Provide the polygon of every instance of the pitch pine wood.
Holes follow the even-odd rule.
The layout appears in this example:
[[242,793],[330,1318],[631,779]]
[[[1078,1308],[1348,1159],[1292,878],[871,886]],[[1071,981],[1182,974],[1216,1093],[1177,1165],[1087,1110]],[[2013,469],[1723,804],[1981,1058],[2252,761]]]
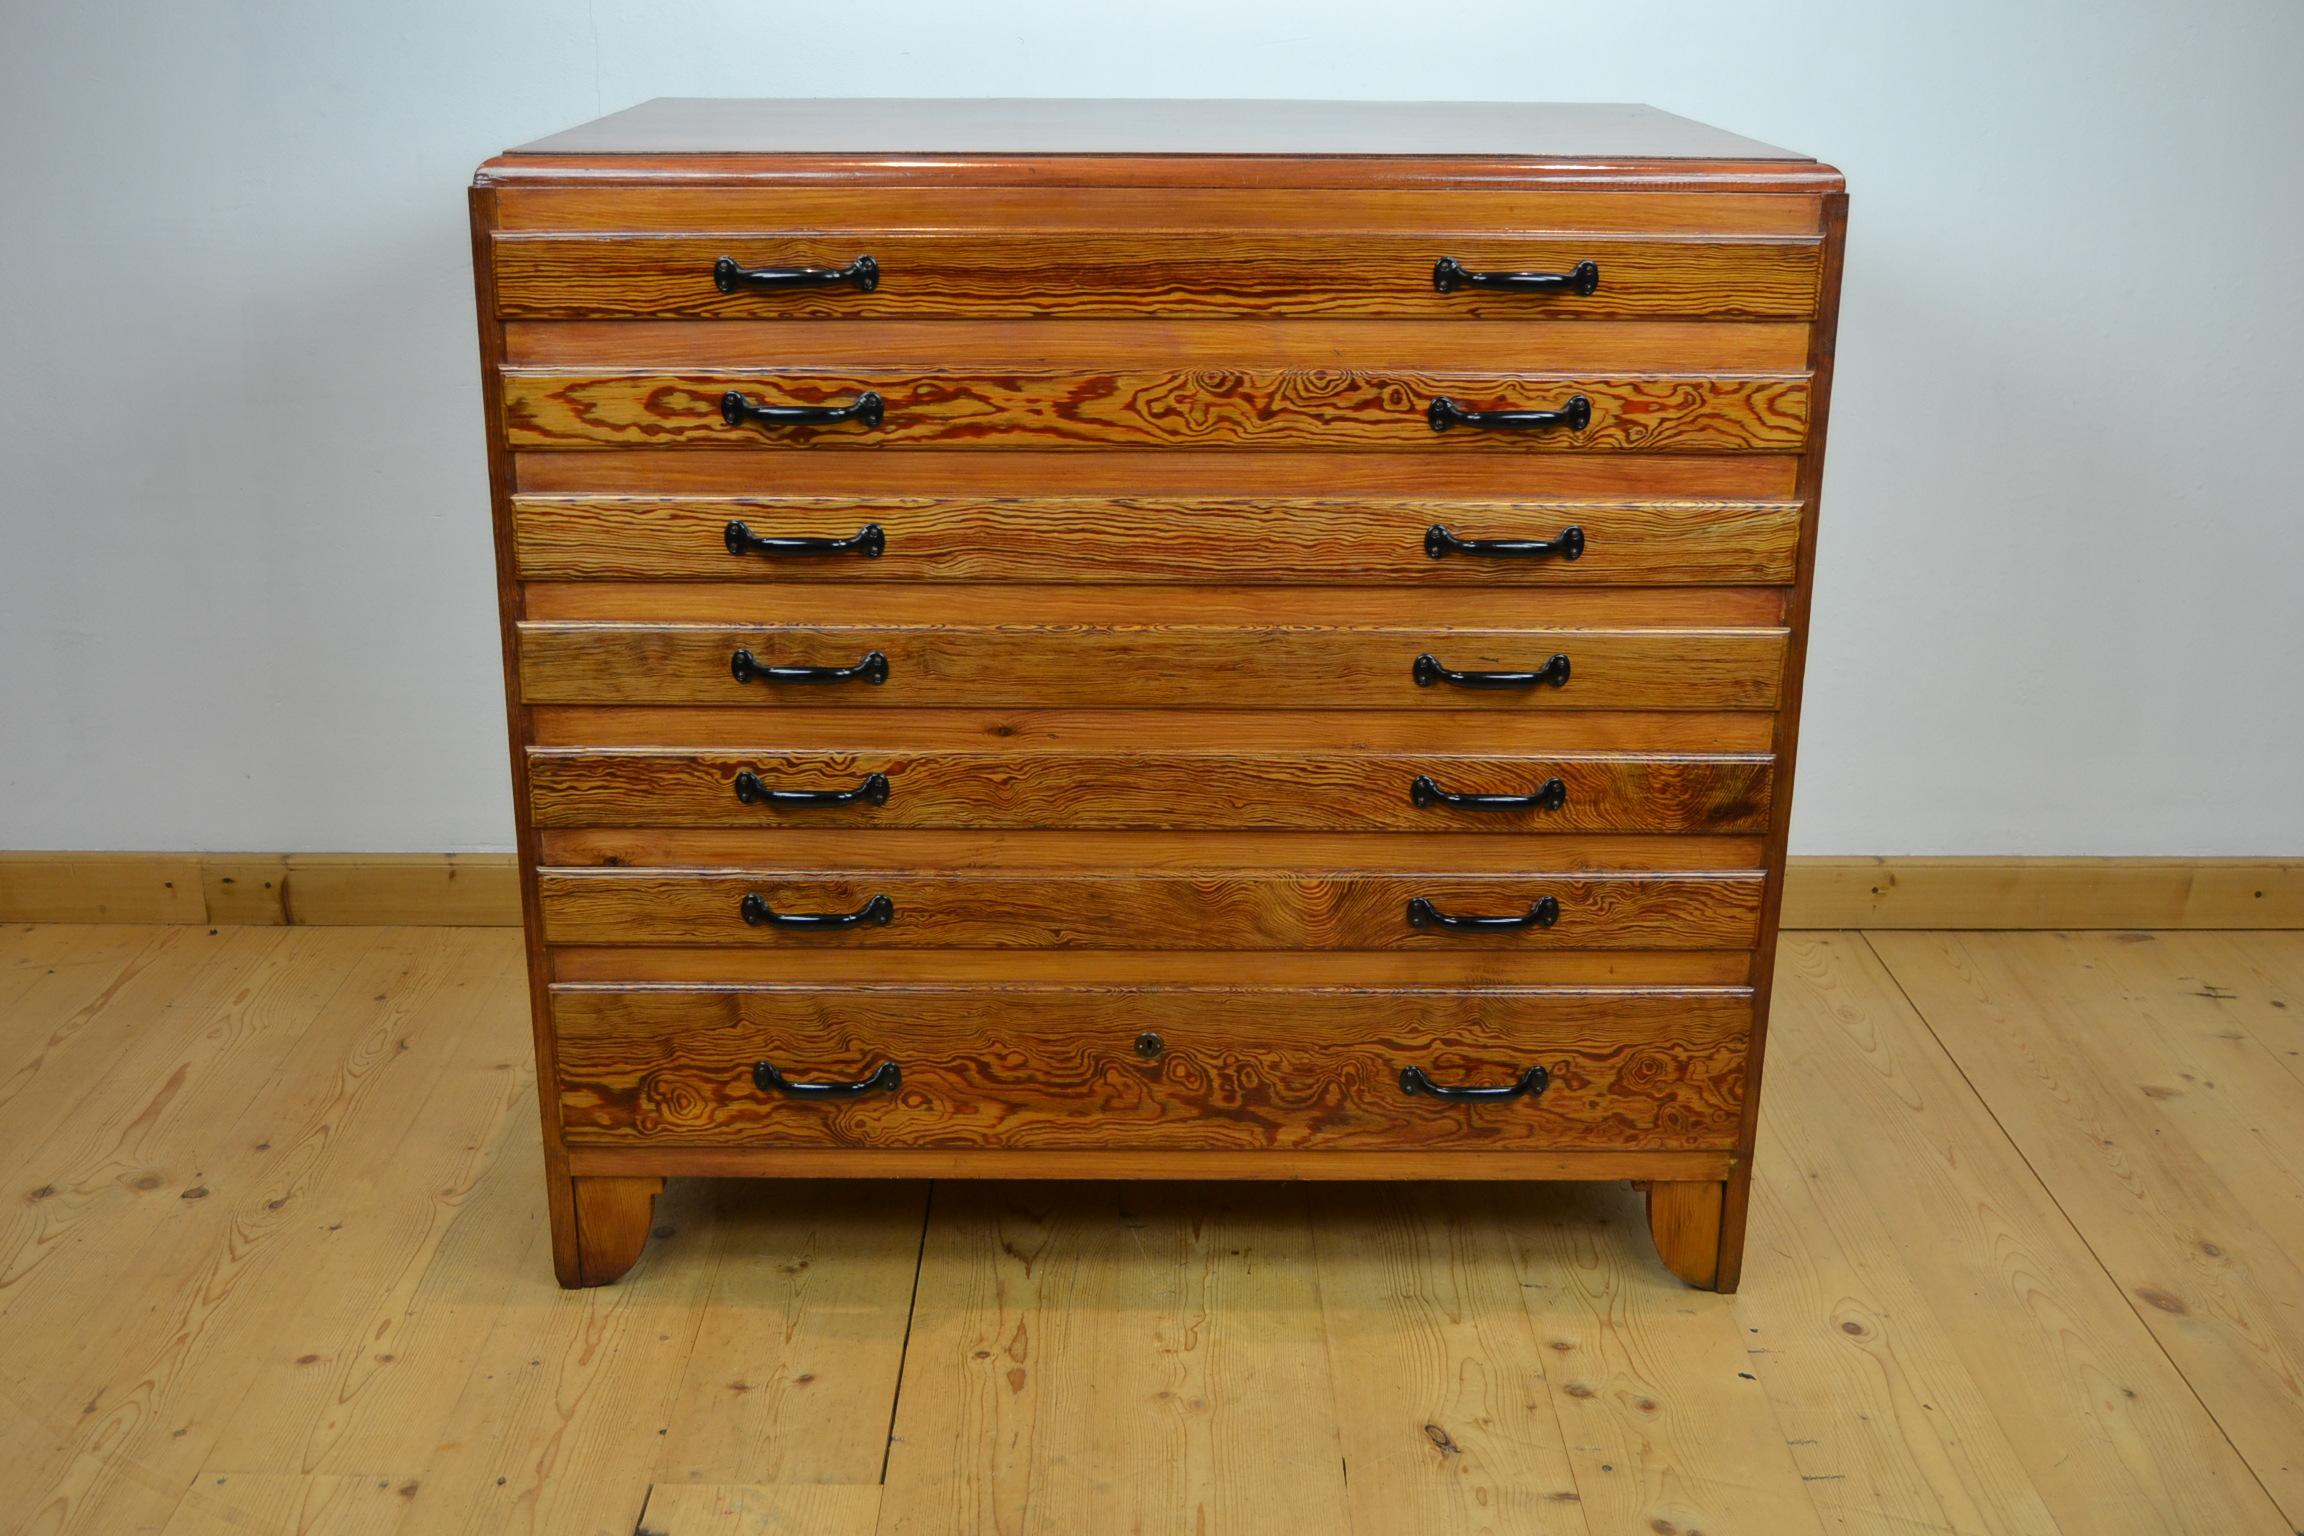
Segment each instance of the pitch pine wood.
[[[1633,503],[1097,497],[908,498],[766,497],[702,499],[523,496],[513,503],[521,573],[529,581],[640,580],[1219,582],[1251,570],[1264,582],[1561,586],[1657,583],[1782,583],[1793,577],[1799,507],[1781,502],[1710,501]],[[725,534],[731,521],[760,536],[854,537],[867,525],[882,529],[885,551],[877,557],[802,559],[730,555]],[[1424,535],[1437,524],[1466,539],[1556,539],[1570,526],[1583,531],[1585,551],[1575,562],[1427,555]]]
[[[529,758],[533,812],[541,826],[623,825],[953,827],[1259,828],[1293,830],[1754,832],[1766,827],[1770,762],[1765,758],[1622,757],[1560,758],[1171,754],[777,752],[739,755],[532,750]],[[1450,793],[1530,795],[1557,778],[1567,798],[1556,810],[1467,809],[1415,800],[1409,789],[1421,777]],[[885,800],[832,807],[745,802],[733,788],[746,772],[772,792],[854,792],[877,773],[885,783]]]
[[[554,944],[713,944],[754,948],[1165,949],[1285,950],[1328,949],[1748,948],[1755,940],[1762,882],[1748,874],[1470,876],[1441,869],[1421,876],[1327,876],[1316,870],[1195,875],[1116,873],[1096,875],[1024,871],[965,874],[819,872],[768,867],[751,874],[698,870],[546,869],[538,871],[547,940]],[[1428,899],[1443,915],[1523,915],[1546,895],[1557,900],[1560,916],[1553,926],[1459,931],[1410,922],[1408,903]],[[740,914],[748,896],[759,896],[773,912],[808,915],[851,913],[884,896],[893,907],[891,921],[838,928],[754,925]]]
[[[587,1143],[1010,1147],[1056,1150],[1170,1148],[1463,1148],[1497,1146],[1705,1148],[1727,1145],[1741,1116],[1742,1044],[1750,1028],[1749,995],[1734,989],[1646,993],[1023,988],[997,990],[913,988],[725,993],[561,989],[555,993],[566,1136]],[[1424,1067],[1439,1084],[1509,1084],[1531,1065],[1549,1069],[1551,1084],[1512,1113],[1477,1113],[1399,1091],[1402,1063]],[[861,1081],[893,1061],[903,1074],[899,1089],[820,1103],[796,1102],[753,1087],[751,1064],[764,1058],[799,1080]]]
[[[667,103],[482,167],[473,218],[522,877],[557,1274],[595,1283],[636,1260],[660,1176],[706,1172],[882,1172],[955,1136],[950,1172],[1149,1172],[1198,1147],[1206,1174],[1342,1175],[1304,1161],[1327,1138],[1368,1172],[1404,1172],[1455,1136],[1406,1119],[1391,1057],[1411,1046],[1467,1070],[1505,1068],[1487,1010],[1551,980],[1596,990],[1510,1028],[1559,1056],[1554,1121],[1470,1118],[1457,1160],[1421,1170],[1492,1178],[1506,1168],[1483,1138],[1526,1144],[1528,1174],[1610,1171],[1662,1181],[1655,1232],[1684,1275],[1733,1290],[1747,1202],[1760,1019],[1615,1039],[1673,987],[1766,992],[1783,841],[1844,202],[1832,169],[1634,109],[1372,108],[1356,129],[1334,107],[1202,105],[1161,131],[1150,109],[1077,104],[770,106]],[[1192,1041],[1146,1098],[1077,1000],[1024,1028],[1008,992],[1065,950],[1150,960],[1146,996],[1172,998],[1197,953],[1222,954],[1261,1012],[1318,1011],[1304,965],[1456,992],[1454,1025],[1416,1013],[1416,1040],[1363,1015],[1321,1049],[1213,998],[1146,1004]],[[795,978],[859,945],[882,950],[933,1017],[909,1021],[918,1064],[900,1094],[816,1115],[762,1114],[732,1034],[822,1059],[894,1043],[855,987],[803,996]],[[1443,575],[1417,527],[1585,515],[1583,559]],[[1417,771],[1478,779],[1541,772],[1567,791],[1541,839],[1510,839],[1476,813],[1401,801]],[[878,578],[853,556],[782,575],[728,525],[739,506],[761,521],[877,515]],[[862,770],[895,793],[837,819],[732,813],[740,772],[785,784]],[[833,261],[876,247],[877,287],[770,295],[705,286],[718,261]],[[1606,261],[1594,293],[1433,289],[1440,255],[1476,268]],[[1545,432],[1433,431],[1424,406],[1443,393],[1475,411],[1589,403],[1586,426]],[[885,420],[796,427],[722,420],[725,395],[821,407],[871,389]],[[557,1025],[546,995],[564,966],[618,997],[612,1025]],[[1446,672],[1538,670],[1558,656],[1573,675],[1537,695],[1451,686]],[[886,674],[800,694],[758,671],[866,661]],[[1421,912],[1501,919],[1558,899],[1559,924],[1458,931]],[[661,1013],[751,986],[724,1029]],[[861,909],[884,919],[852,928],[777,924]],[[986,1018],[1014,1044],[998,1064],[979,1051]],[[762,453],[790,466],[762,496]],[[1202,1045],[1202,1015],[1242,1038]]]
[[[1093,318],[1147,316],[1496,319],[1697,316],[1713,318],[1809,318],[1817,302],[1817,242],[1700,241],[1502,234],[1271,237],[1215,229],[1117,234],[1078,230],[924,232],[885,230],[738,231],[708,236],[499,236],[495,253],[498,313],[507,319],[848,317]],[[1471,270],[1569,271],[1587,259],[1600,266],[1604,281],[1593,294],[1540,297],[1469,288],[1442,295],[1433,284],[1434,265],[1444,255]],[[723,255],[746,267],[841,266],[868,253],[882,270],[875,290],[720,290],[710,276]]]
[[[1436,629],[1272,629],[1222,625],[993,627],[959,622],[905,627],[759,626],[537,621],[521,625],[521,687],[526,704],[687,702],[773,708],[807,685],[735,681],[731,657],[743,648],[762,666],[854,667],[876,650],[886,658],[888,681],[836,684],[842,706],[896,708],[924,705],[982,707],[1365,708],[1518,712],[1588,708],[1769,709],[1778,701],[1786,642],[1783,630]],[[1414,663],[1424,653],[1454,671],[1541,669],[1558,653],[1571,658],[1567,683],[1517,691],[1416,684]]]
[[[1188,1526],[1192,1510],[1255,1512],[1259,1530],[1594,1530],[2042,1532],[2277,1534],[2294,1528],[2268,1494],[2284,1448],[2254,1416],[2283,1379],[2276,1353],[2191,1343],[2260,1335],[2276,1316],[2170,1314],[2135,1294],[2134,1256],[2168,1255],[2152,1279],[2189,1305],[2295,1245],[2273,1171],[2304,1166],[2300,940],[2280,934],[1872,940],[1957,947],[1940,1019],[1936,960],[1889,972],[1862,935],[1788,937],[1743,1293],[1693,1295],[1655,1264],[1634,1190],[1341,1184],[1310,1189],[966,1184],[672,1182],[642,1266],[621,1287],[562,1293],[548,1274],[517,938],[503,932],[18,925],[0,929],[0,1067],[11,1231],[54,1235],[0,1261],[0,1352],[17,1418],[5,1486],[10,1521],[63,1532],[259,1530],[304,1511],[318,1532],[631,1531],[645,1510],[807,1511],[811,1530],[962,1530]],[[2068,1083],[2174,1086],[2182,1099],[2122,1090],[2182,1144],[2170,1170],[2230,1157],[2251,1198],[2212,1211],[2224,1259],[2188,1258],[2156,1197],[2097,1198],[2100,1127],[2041,1104],[2042,1069],[2000,1070],[2019,1048]]]
[[[642,374],[505,373],[502,431],[513,450],[697,445],[746,447],[766,451],[934,446],[979,449],[1180,445],[1517,454],[1597,451],[1797,453],[1805,441],[1811,394],[1805,377],[1697,377],[1243,369],[1214,373],[1154,370],[959,374],[896,363],[882,371],[833,371],[802,366],[770,372],[729,368],[706,375],[655,370]],[[1433,431],[1425,417],[1428,403],[1443,395],[1476,410],[1558,410],[1578,394],[1591,401],[1591,424],[1581,432]],[[765,405],[846,406],[869,390],[886,401],[883,424],[782,427],[726,424],[721,403],[730,390]]]

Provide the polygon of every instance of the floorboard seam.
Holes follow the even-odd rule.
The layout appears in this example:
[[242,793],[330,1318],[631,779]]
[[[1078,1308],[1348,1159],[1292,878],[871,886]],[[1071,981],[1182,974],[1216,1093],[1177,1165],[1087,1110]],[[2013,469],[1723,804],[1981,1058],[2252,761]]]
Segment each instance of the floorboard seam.
[[924,1201],[919,1246],[916,1256],[914,1281],[907,1308],[904,1336],[900,1346],[898,1370],[892,1398],[888,1426],[878,1484],[885,1487],[893,1450],[895,1428],[908,1366],[909,1341],[915,1324],[921,1279],[924,1269],[925,1249],[933,1213],[933,1200],[938,1183],[930,1180]]
[[2054,1187],[2041,1173],[2017,1136],[2002,1122],[1963,1064],[1907,989],[1893,966],[1872,942],[1872,931],[1859,929],[1857,936],[1948,1062],[2061,1217],[2078,1238],[2116,1294],[2189,1393],[2274,1511],[2285,1519],[2288,1513],[2264,1482],[2263,1477],[2235,1443],[2218,1414],[2141,1313],[2136,1302],[2097,1249],[2087,1229],[2068,1212]]

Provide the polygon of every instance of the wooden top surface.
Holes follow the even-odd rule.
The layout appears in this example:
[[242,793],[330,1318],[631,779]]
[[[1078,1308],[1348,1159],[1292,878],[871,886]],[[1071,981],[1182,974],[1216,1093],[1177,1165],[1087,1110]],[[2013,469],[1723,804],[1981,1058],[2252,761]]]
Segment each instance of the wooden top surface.
[[1456,157],[1619,162],[1632,160],[1805,161],[1809,158],[1645,106],[1623,104],[1067,99],[785,99],[659,98],[511,150],[511,156],[827,155],[1358,157]]

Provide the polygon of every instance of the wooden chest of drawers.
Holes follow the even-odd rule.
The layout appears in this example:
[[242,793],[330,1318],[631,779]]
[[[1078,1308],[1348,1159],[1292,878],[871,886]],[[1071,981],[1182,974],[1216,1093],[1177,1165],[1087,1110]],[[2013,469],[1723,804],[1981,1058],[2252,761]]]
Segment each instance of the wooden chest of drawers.
[[656,102],[488,162],[471,193],[508,692],[556,1269],[567,1285],[611,1281],[637,1258],[665,1175],[1639,1179],[1664,1261],[1692,1284],[1730,1289],[1738,1275],[1790,788],[1846,197],[1829,167],[1638,107],[1044,102]]

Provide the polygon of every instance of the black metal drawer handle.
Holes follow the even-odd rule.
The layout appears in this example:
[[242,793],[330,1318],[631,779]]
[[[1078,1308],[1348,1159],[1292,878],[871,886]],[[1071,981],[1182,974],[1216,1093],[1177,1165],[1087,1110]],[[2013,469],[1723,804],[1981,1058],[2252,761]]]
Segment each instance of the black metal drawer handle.
[[1451,792],[1442,788],[1430,776],[1418,776],[1411,783],[1411,803],[1421,808],[1440,806],[1456,809],[1491,811],[1540,810],[1554,813],[1564,808],[1567,800],[1567,786],[1559,777],[1548,778],[1533,794],[1487,794]]
[[886,1062],[865,1078],[850,1082],[802,1082],[788,1078],[770,1061],[758,1061],[753,1068],[754,1085],[760,1092],[777,1092],[791,1097],[810,1098],[835,1098],[852,1097],[875,1091],[895,1092],[902,1085],[899,1065],[891,1061]]
[[1467,410],[1449,397],[1436,397],[1427,408],[1428,423],[1434,432],[1443,432],[1454,426],[1503,430],[1537,430],[1561,428],[1580,433],[1590,425],[1592,411],[1588,396],[1579,394],[1572,397],[1558,410]]
[[1540,1097],[1549,1086],[1550,1075],[1546,1068],[1540,1065],[1524,1069],[1513,1083],[1505,1085],[1475,1085],[1443,1086],[1435,1083],[1423,1069],[1413,1066],[1402,1068],[1399,1078],[1401,1091],[1408,1095],[1423,1095],[1446,1100],[1490,1101]]
[[748,649],[740,648],[732,652],[731,673],[740,684],[758,681],[774,683],[831,684],[859,680],[876,686],[885,684],[891,672],[885,654],[875,649],[851,666],[770,666],[759,663]]
[[[1467,539],[1458,536],[1444,525],[1435,524],[1426,531],[1424,547],[1428,557],[1438,560],[1453,552],[1478,557],[1579,560],[1585,551],[1586,537],[1580,526],[1569,525],[1553,540]],[[732,530],[743,525],[730,524]]]
[[747,893],[740,902],[740,915],[748,925],[822,929],[845,929],[867,924],[885,926],[892,922],[895,912],[892,900],[884,894],[876,895],[855,911],[846,913],[781,913],[774,910],[765,898],[756,893]]
[[868,559],[878,559],[885,551],[885,534],[877,523],[867,523],[854,535],[847,537],[763,536],[754,534],[742,520],[731,520],[724,529],[724,543],[732,557],[753,553],[771,557],[834,555],[854,552]]
[[1565,686],[1571,675],[1570,657],[1565,653],[1556,653],[1535,671],[1459,671],[1447,668],[1433,655],[1427,653],[1416,657],[1411,676],[1418,687],[1430,687],[1440,682],[1459,688],[1486,689],[1523,689],[1549,685],[1556,688]]
[[884,417],[884,400],[873,391],[862,391],[851,404],[843,406],[782,406],[755,404],[742,391],[731,390],[724,393],[721,404],[724,423],[731,427],[747,424],[766,426],[827,425],[856,421],[871,429],[881,427]]
[[871,255],[860,255],[844,267],[828,268],[746,268],[730,256],[722,256],[715,262],[713,273],[715,285],[723,294],[737,292],[740,288],[768,290],[829,287],[850,283],[860,292],[869,293],[876,289],[879,279],[879,267]]
[[1549,273],[1528,271],[1478,272],[1468,270],[1452,257],[1442,257],[1434,266],[1433,280],[1435,290],[1444,295],[1462,288],[1481,288],[1533,292],[1568,292],[1587,297],[1596,292],[1601,277],[1597,263],[1590,260],[1579,261],[1568,273]]
[[1558,920],[1560,908],[1556,897],[1547,895],[1538,899],[1523,915],[1456,915],[1441,913],[1428,898],[1411,898],[1407,904],[1407,922],[1414,928],[1432,927],[1459,932],[1510,931],[1553,927]]
[[747,805],[764,803],[781,806],[838,807],[866,803],[877,806],[886,804],[890,796],[889,780],[883,773],[872,773],[856,788],[845,790],[790,790],[769,788],[752,769],[739,771],[734,780],[734,792],[738,800]]

